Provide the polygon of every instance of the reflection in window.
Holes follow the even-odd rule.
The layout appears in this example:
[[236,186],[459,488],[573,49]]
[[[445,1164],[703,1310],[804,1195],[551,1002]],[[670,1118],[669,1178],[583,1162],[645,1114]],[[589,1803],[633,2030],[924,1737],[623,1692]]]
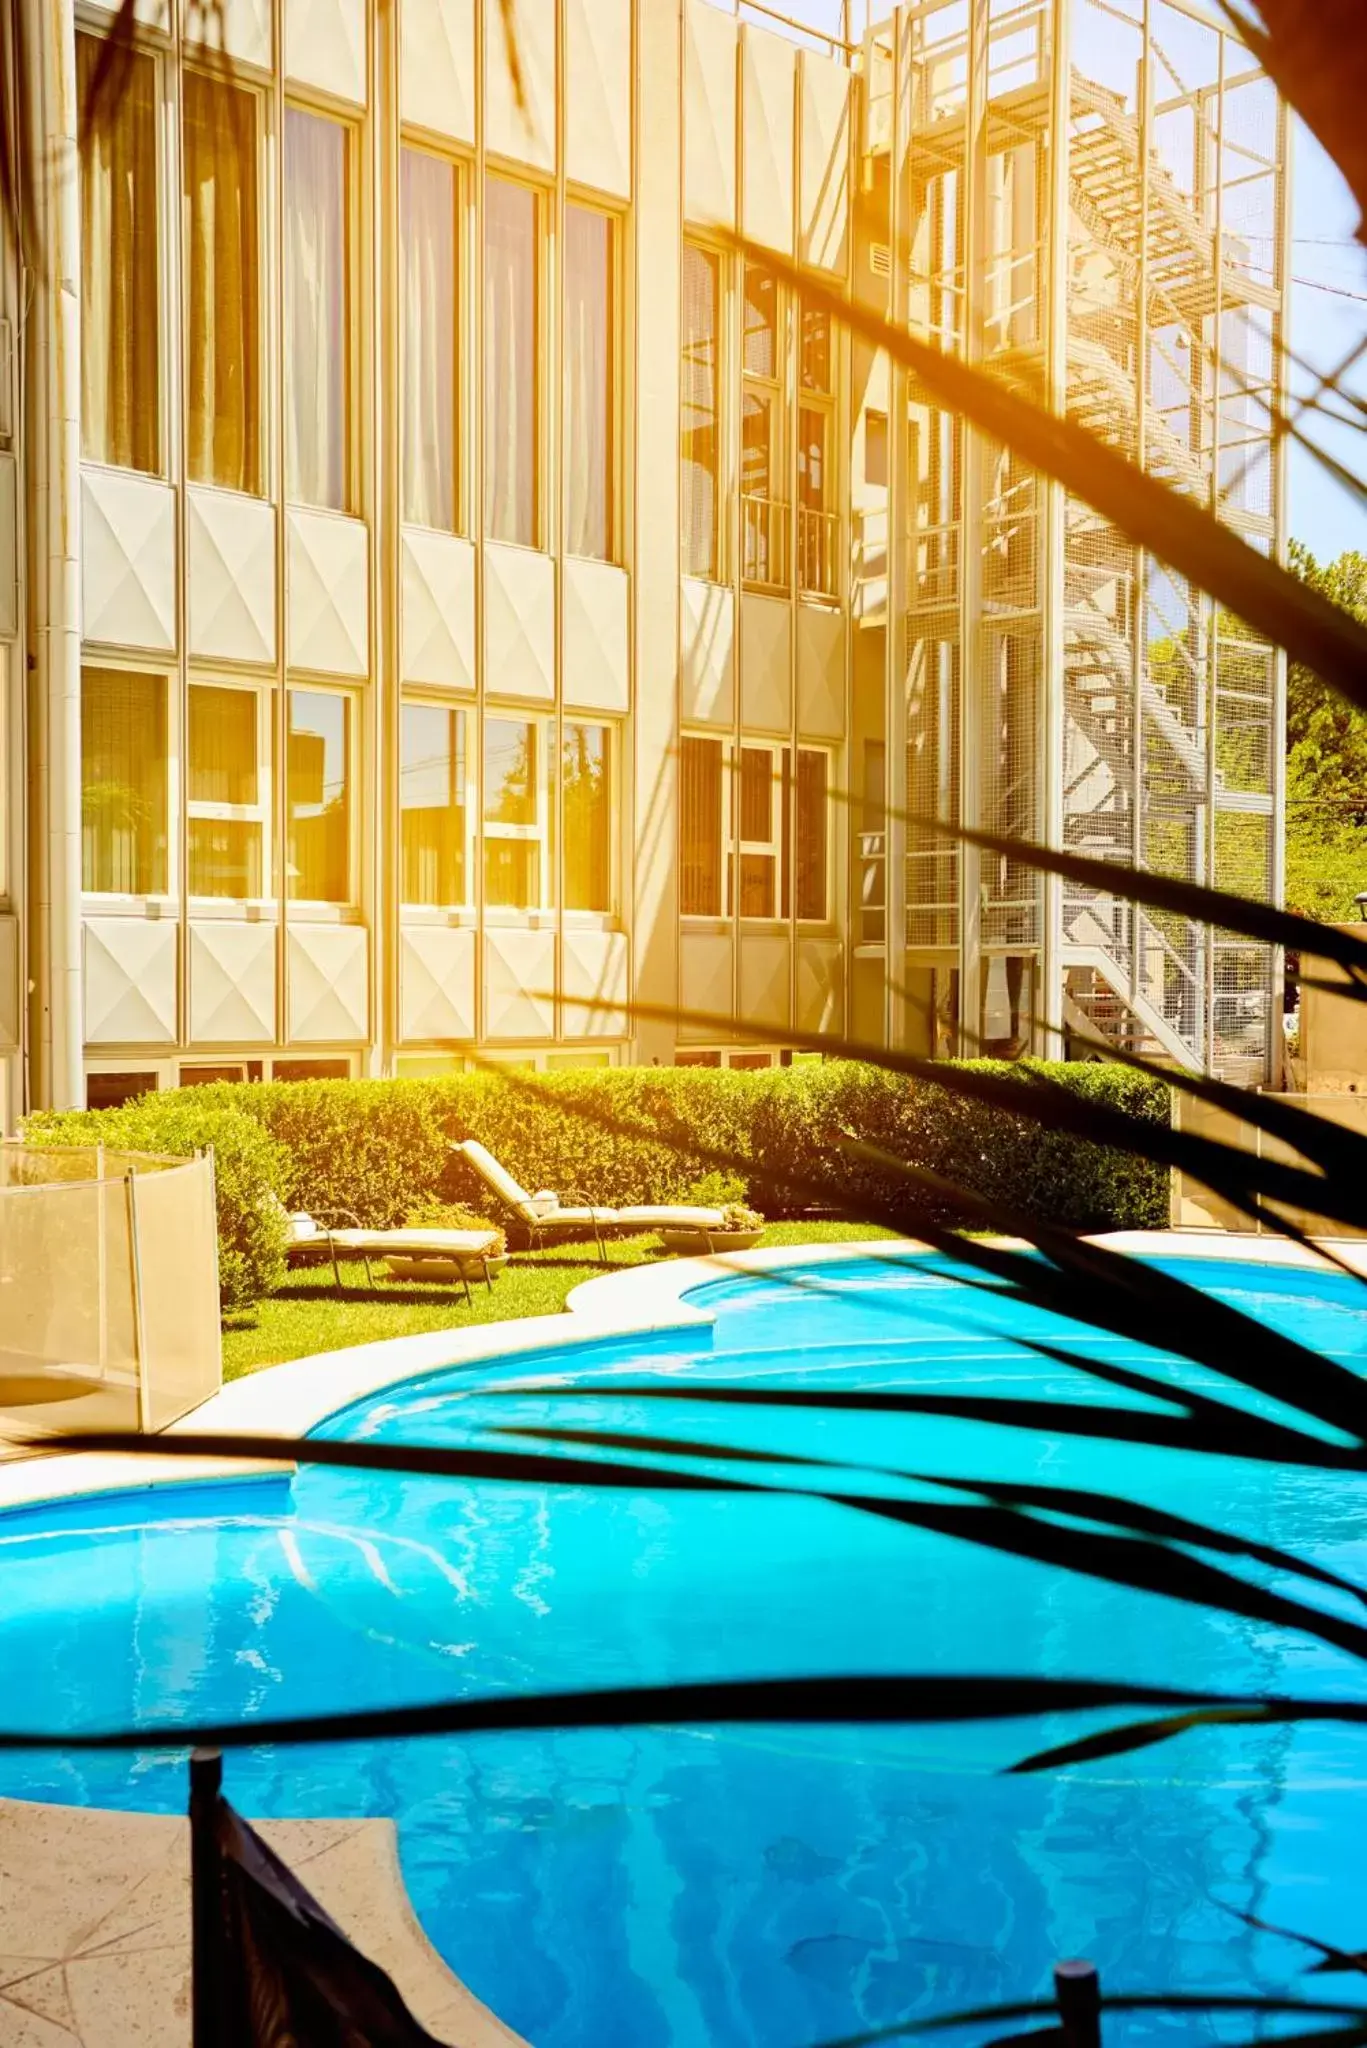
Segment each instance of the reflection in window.
[[612,908],[611,822],[611,735],[609,729],[599,725],[566,722],[562,731],[561,760],[561,797],[563,812],[564,871],[564,907],[568,910],[607,912]]
[[549,905],[550,840],[551,732],[546,730],[546,759],[541,758],[541,729],[536,722],[490,717],[485,726],[484,841],[484,882],[486,907],[532,909]]
[[400,151],[400,277],[403,361],[401,404],[403,518],[409,522],[446,531],[458,530],[457,207],[458,175],[454,165],[426,152],[405,148]]
[[719,573],[719,517],[718,494],[720,441],[718,367],[719,262],[715,256],[692,244],[684,244],[682,278],[681,465],[682,570],[685,574],[714,580]]
[[288,895],[295,900],[346,904],[351,898],[350,840],[351,778],[350,700],[333,692],[293,690],[289,693],[288,776]]
[[163,676],[90,668],[82,671],[81,716],[82,795],[82,887],[89,892],[144,895],[165,893],[168,883],[167,686]]
[[186,361],[187,469],[193,480],[251,493],[260,490],[260,342],[257,282],[260,266],[257,196],[257,98],[251,91],[188,69],[182,81],[189,315]]
[[611,220],[604,214],[571,204],[565,208],[565,319],[564,350],[566,445],[566,550],[574,555],[606,560],[612,556],[613,470],[613,237]]
[[681,851],[680,902],[682,915],[719,916],[722,911],[722,856],[724,825],[723,770],[723,742],[717,739],[686,735],[681,740],[680,777],[680,829]]
[[402,706],[400,777],[401,844],[401,899],[404,904],[454,907],[468,902],[466,858],[467,812],[466,717],[464,711],[432,703],[407,702]]
[[[159,468],[159,299],[156,59],[132,49],[126,55],[127,74],[81,154],[81,374],[82,454],[88,459],[151,473]],[[103,46],[101,39],[80,33],[76,37],[77,98],[84,107]]]
[[[824,750],[800,748],[797,753],[795,834],[793,847],[794,913],[799,920],[824,921],[828,915],[828,756]],[[787,914],[787,881],[783,911]]]
[[530,189],[493,176],[486,181],[485,531],[491,539],[535,547],[539,541],[538,463],[538,201]]
[[745,265],[741,475],[743,526],[743,574],[746,580],[775,588],[788,582],[784,436],[782,432],[782,363],[779,286],[772,273],[761,265]]
[[777,831],[775,753],[769,746],[741,746],[738,758],[739,841],[739,915],[749,918],[772,918],[775,914],[779,835]]
[[258,754],[258,694],[250,689],[195,684],[190,688],[187,763],[189,893],[194,896],[245,899],[263,895],[265,819]]
[[284,117],[284,216],[286,493],[292,501],[342,511],[349,510],[349,333],[351,316],[348,253],[348,131],[339,123],[289,106]]

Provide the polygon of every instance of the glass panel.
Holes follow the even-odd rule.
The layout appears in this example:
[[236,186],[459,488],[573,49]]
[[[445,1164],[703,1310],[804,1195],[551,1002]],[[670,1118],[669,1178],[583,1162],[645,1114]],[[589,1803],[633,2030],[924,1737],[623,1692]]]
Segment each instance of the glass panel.
[[254,494],[260,490],[260,338],[257,282],[260,268],[257,169],[257,104],[255,94],[188,69],[183,75],[184,169],[188,247],[189,324],[186,357],[187,467],[192,479]]
[[540,843],[534,840],[485,839],[485,897],[487,906],[523,909],[537,908],[540,897]]
[[164,677],[91,668],[83,670],[81,711],[83,886],[86,891],[142,895],[162,893],[167,889],[167,687]]
[[191,803],[254,805],[258,800],[257,721],[258,699],[252,690],[194,684],[189,695],[189,761],[187,795]]
[[533,828],[537,822],[537,767],[535,741],[536,727],[530,722],[491,718],[486,723],[485,788],[484,814],[486,822]]
[[259,898],[262,894],[262,828],[259,822],[247,820],[212,820],[199,818],[190,820],[188,830],[189,866],[189,893],[194,896],[238,899]]
[[466,903],[466,807],[465,712],[433,704],[407,703],[402,707],[400,786],[402,859],[401,900],[407,904],[451,907]]
[[773,836],[774,759],[770,749],[742,746],[740,750],[740,838],[744,841],[770,842]]
[[286,493],[297,502],[343,511],[348,510],[349,420],[348,132],[339,123],[290,107],[284,113],[284,213]]
[[681,742],[681,912],[685,915],[719,916],[722,909],[723,746],[719,739],[684,736]]
[[830,321],[826,311],[803,306],[801,313],[801,347],[800,376],[803,389],[829,395],[832,388],[832,354]]
[[612,908],[611,819],[611,734],[603,726],[567,723],[563,728],[561,766],[564,855],[564,905],[565,909],[607,912]]
[[694,245],[685,244],[683,253],[681,435],[682,507],[682,572],[698,577],[713,578],[718,574],[718,502],[719,415],[717,368],[718,259]]
[[564,340],[566,444],[566,548],[571,554],[606,560],[612,555],[613,451],[612,441],[613,309],[612,223],[606,215],[569,204],[565,212],[565,333]]
[[288,896],[296,900],[343,903],[350,901],[350,701],[339,694],[295,690],[289,693],[288,776]]
[[773,382],[778,376],[777,343],[777,281],[771,272],[750,263],[745,270],[744,336],[744,371],[747,376],[754,375]]
[[821,512],[826,509],[826,413],[815,408],[802,407],[799,413],[799,442],[798,453],[799,503],[807,510]]
[[[126,53],[127,75],[81,155],[82,340],[81,355],[82,455],[93,460],[151,473],[159,468],[159,276],[157,173],[157,68],[152,56],[131,49]],[[100,57],[102,40],[86,34],[76,35],[77,101],[83,107]]]
[[772,918],[775,913],[775,891],[776,863],[773,856],[742,852],[739,859],[740,888],[739,915],[744,918]]
[[539,544],[538,473],[538,301],[537,278],[538,205],[536,195],[527,188],[492,176],[486,183],[485,531],[493,539],[530,546]]
[[828,863],[827,850],[828,814],[827,791],[828,756],[821,750],[799,749],[797,758],[795,872],[796,917],[801,920],[824,921],[828,915],[827,892]]
[[457,282],[457,174],[453,165],[423,151],[401,150],[400,225],[400,283],[403,347],[401,406],[403,518],[409,522],[446,531],[457,530],[458,392],[456,346]]

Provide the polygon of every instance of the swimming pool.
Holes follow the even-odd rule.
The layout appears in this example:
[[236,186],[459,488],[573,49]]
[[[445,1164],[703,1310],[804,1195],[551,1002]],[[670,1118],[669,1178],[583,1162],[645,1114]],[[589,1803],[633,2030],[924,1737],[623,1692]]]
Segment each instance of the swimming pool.
[[[1367,1778],[1367,1734],[1339,1727],[1202,1730],[1166,1747],[1067,1773],[1003,1778],[1001,1765],[1087,1724],[1056,1717],[989,1728],[644,1730],[248,1752],[227,1759],[228,1795],[254,1815],[393,1815],[408,1889],[426,1932],[466,1984],[539,2048],[610,2042],[788,2048],[964,2003],[1038,1993],[1057,1955],[1089,1953],[1112,1989],[1285,1989],[1301,1955],[1233,1919],[1229,1904],[1358,1946],[1359,1795]],[[304,1469],[296,1475],[65,1501],[0,1518],[7,1725],[63,1730],[135,1720],[291,1713],[491,1692],[821,1671],[1043,1672],[1238,1690],[1363,1693],[1363,1666],[1317,1640],[1073,1577],[814,1500],[459,1483]],[[685,1298],[708,1322],[430,1374],[368,1396],[322,1426],[341,1438],[465,1444],[492,1421],[647,1427],[947,1477],[1040,1478],[1129,1494],[1367,1578],[1363,1481],[952,1421],[703,1410],[686,1398],[698,1381],[1031,1391],[1075,1401],[1095,1384],[1028,1351],[1022,1340],[1068,1326],[962,1286],[944,1260],[865,1257],[703,1285]],[[1173,1259],[1162,1263],[1337,1357],[1367,1363],[1367,1288],[1321,1269]],[[0,1760],[0,1793],[174,1811],[184,1804],[184,1763],[152,1752],[123,1758],[47,1753]],[[612,1390],[622,1376],[679,1381],[679,1402],[632,1402]],[[1069,1332],[1112,1358],[1132,1347]],[[1330,1592],[1315,1599],[1345,1616],[1354,1604]],[[1134,2021],[1116,2039],[1161,2031]]]

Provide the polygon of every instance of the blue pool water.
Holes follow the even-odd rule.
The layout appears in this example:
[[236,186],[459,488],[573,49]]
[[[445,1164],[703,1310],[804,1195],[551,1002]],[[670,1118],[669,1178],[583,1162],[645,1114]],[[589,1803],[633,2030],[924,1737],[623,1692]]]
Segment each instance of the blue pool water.
[[[537,2047],[797,2047],[957,2004],[1036,1995],[1057,1955],[1092,1955],[1111,1989],[1284,1989],[1303,1960],[1287,1943],[1242,1928],[1231,1904],[1358,1946],[1365,1732],[1333,1727],[1202,1730],[1165,1747],[1066,1773],[1006,1778],[1003,1764],[1089,1724],[1059,1717],[981,1729],[661,1729],[235,1753],[227,1762],[228,1795],[252,1815],[394,1816],[407,1886],[427,1933],[462,1978]],[[502,1691],[821,1671],[1023,1672],[1362,1695],[1364,1667],[1310,1637],[1099,1584],[812,1500],[441,1482],[304,1469],[293,1479],[245,1480],[20,1511],[0,1518],[4,1725],[58,1731],[138,1720],[288,1713]],[[1136,1349],[962,1286],[945,1262],[868,1259],[710,1285],[689,1297],[715,1325],[429,1374],[344,1411],[324,1433],[389,1442],[468,1443],[494,1420],[659,1428],[936,1476],[1031,1477],[1122,1492],[1304,1554],[1348,1577],[1367,1581],[1364,1482],[952,1421],[703,1410],[686,1395],[700,1381],[1099,1395],[1095,1382],[1032,1354],[1021,1340],[1046,1334],[1114,1358]],[[1367,1289],[1336,1274],[1173,1260],[1172,1268],[1334,1357],[1367,1364]],[[46,1754],[0,1759],[0,1793],[172,1811],[184,1803],[183,1760]],[[612,1391],[624,1375],[677,1384],[678,1401],[635,1403]],[[1354,1603],[1331,1592],[1312,1596],[1327,1611],[1361,1619]],[[1152,2020],[1117,2031],[1128,2042],[1164,2031]]]

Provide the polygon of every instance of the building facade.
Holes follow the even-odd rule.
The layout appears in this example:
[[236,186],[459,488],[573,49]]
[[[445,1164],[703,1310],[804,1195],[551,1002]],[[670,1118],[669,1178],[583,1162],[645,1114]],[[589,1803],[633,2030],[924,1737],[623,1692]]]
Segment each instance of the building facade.
[[[968,848],[936,822],[1025,836],[1272,896],[1280,886],[1280,658],[1076,502],[968,429],[830,317],[815,288],[853,298],[1050,399],[1276,552],[1285,490],[1270,415],[1282,382],[1286,114],[1242,48],[1196,6],[1159,0],[915,0],[853,41],[673,0],[145,0],[94,141],[77,150],[77,112],[108,59],[109,13],[65,0],[21,38],[13,0],[4,59],[29,132],[45,137],[34,218],[0,278],[0,666],[7,740],[0,949],[4,1114],[210,1078],[444,1071],[473,1057],[557,1065],[779,1059],[803,1033],[842,1032],[933,1053],[1056,1051],[1082,1031],[1253,1081],[1272,1072],[1272,960],[1266,952]],[[768,249],[800,267],[808,292],[762,260]],[[728,1017],[764,1026],[765,1044],[740,1043]]]

